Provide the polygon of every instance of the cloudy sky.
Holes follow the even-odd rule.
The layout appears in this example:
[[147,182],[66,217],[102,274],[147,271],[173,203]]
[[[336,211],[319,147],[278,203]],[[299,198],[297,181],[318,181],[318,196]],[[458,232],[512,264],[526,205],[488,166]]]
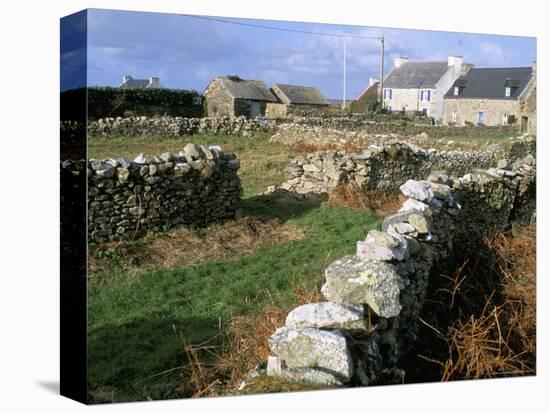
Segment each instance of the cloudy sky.
[[[449,54],[458,54],[477,67],[512,66],[530,66],[536,57],[536,42],[535,38],[348,26],[245,19],[218,18],[232,23],[219,22],[197,17],[169,14],[115,11],[91,9],[88,13],[87,57],[88,61],[88,86],[118,86],[124,74],[130,74],[135,78],[159,77],[163,87],[193,89],[202,92],[215,75],[236,74],[242,78],[262,80],[268,84],[283,83],[317,86],[327,98],[341,98],[343,93],[344,41],[347,49],[347,98],[354,98],[367,86],[369,77],[377,77],[379,72],[379,40],[365,38],[382,36],[386,38],[385,73],[392,69],[394,56],[406,56],[413,60],[446,60]],[[356,36],[348,38],[300,33],[295,31],[301,31]],[[63,56],[67,52],[62,46],[62,61],[67,65],[75,54]],[[294,30],[290,32],[248,26],[258,25]]]

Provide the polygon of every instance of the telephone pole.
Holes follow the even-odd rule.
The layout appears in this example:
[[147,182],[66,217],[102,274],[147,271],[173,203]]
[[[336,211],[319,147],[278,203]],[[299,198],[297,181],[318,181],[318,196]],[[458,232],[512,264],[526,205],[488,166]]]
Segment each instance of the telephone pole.
[[346,104],[346,62],[347,58],[346,51],[346,40],[344,37],[344,52],[343,71],[343,97],[342,110],[345,110]]
[[384,37],[383,35],[380,39],[381,43],[381,53],[380,74],[380,79],[379,83],[380,89],[379,93],[380,97],[380,109],[384,108],[383,92],[384,80]]

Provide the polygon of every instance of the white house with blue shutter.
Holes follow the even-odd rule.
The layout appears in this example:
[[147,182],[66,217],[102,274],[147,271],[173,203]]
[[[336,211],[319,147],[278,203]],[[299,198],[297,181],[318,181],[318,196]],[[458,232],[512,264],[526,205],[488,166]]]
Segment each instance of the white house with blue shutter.
[[394,62],[394,67],[385,78],[383,88],[383,99],[384,105],[388,110],[409,114],[415,112],[422,112],[431,117],[438,123],[442,122],[444,109],[444,96],[459,77],[465,75],[474,65],[463,63],[463,58],[459,56],[449,56],[447,61],[411,62],[405,57],[395,57]]

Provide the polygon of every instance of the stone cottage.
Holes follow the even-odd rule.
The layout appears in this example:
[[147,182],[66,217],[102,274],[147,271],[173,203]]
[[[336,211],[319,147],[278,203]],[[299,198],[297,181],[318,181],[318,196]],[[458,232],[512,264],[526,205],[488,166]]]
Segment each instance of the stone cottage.
[[266,111],[266,105],[269,103],[276,103],[278,100],[262,81],[254,80],[245,80],[235,76],[227,76],[225,77],[215,77],[208,86],[203,93],[206,109],[206,113],[208,117],[218,117],[227,116],[231,118],[239,116],[245,116],[249,118],[254,118],[258,116],[264,116]]
[[268,112],[274,113],[273,108],[280,112],[276,114],[282,116],[296,111],[305,110],[313,110],[328,107],[329,103],[318,89],[314,87],[310,87],[284,84],[274,84],[271,89],[272,93],[276,96],[280,103],[278,104],[268,104]]
[[160,83],[159,77],[151,77],[148,79],[135,79],[130,75],[125,75],[123,78],[123,82],[119,86],[119,88],[132,89],[143,89],[164,88]]
[[410,62],[404,57],[397,57],[394,61],[394,67],[386,77],[383,84],[383,104],[389,111],[399,111],[404,113],[423,112],[439,123],[443,119],[444,105],[444,95],[459,77],[467,73],[474,66],[463,62],[463,58],[459,56],[449,56],[447,61]]
[[533,131],[536,127],[536,83],[533,68],[529,67],[515,67],[511,68],[479,68],[470,70],[467,74],[457,79],[445,95],[444,123],[462,126],[468,123],[492,126],[499,125],[506,125],[516,122],[525,131],[529,130]]

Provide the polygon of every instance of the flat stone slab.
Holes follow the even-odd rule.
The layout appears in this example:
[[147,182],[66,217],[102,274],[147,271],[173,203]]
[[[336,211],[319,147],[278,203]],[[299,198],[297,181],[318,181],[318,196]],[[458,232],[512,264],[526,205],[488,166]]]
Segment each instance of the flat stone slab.
[[325,298],[330,301],[357,304],[367,304],[378,315],[384,317],[395,317],[400,313],[401,307],[399,300],[400,289],[403,284],[394,265],[383,261],[377,261],[363,260],[357,256],[348,255],[330,264],[325,271],[325,277],[326,281],[321,290]]
[[[327,379],[326,375],[316,379],[311,370],[319,371],[340,382],[346,382],[350,380],[353,373],[353,365],[351,355],[347,346],[346,340],[342,333],[338,330],[327,331],[314,328],[299,328],[281,327],[269,338],[269,343],[272,353],[280,362],[281,366],[277,369],[275,361],[271,361],[272,369],[279,372],[289,369],[307,370],[311,382],[326,383]],[[307,374],[303,373],[302,377]]]
[[394,260],[401,261],[408,257],[407,241],[402,236],[395,234],[393,235],[375,230],[371,230],[368,234],[366,240],[357,242],[357,246],[356,255],[363,260],[386,261]]
[[367,329],[367,324],[364,315],[364,306],[331,302],[320,302],[307,304],[297,307],[287,315],[285,327],[302,328],[308,327],[317,328],[331,328],[354,329]]
[[432,199],[434,197],[434,193],[432,189],[432,184],[428,181],[419,181],[410,179],[402,185],[400,187],[401,192],[406,196],[414,199],[421,202],[425,202],[429,203]]
[[333,374],[314,368],[287,368],[282,366],[283,364],[278,357],[270,356],[268,358],[266,374],[269,376],[273,376],[285,379],[286,380],[294,382],[300,382],[318,385],[335,386],[339,386],[344,385],[343,381]]

